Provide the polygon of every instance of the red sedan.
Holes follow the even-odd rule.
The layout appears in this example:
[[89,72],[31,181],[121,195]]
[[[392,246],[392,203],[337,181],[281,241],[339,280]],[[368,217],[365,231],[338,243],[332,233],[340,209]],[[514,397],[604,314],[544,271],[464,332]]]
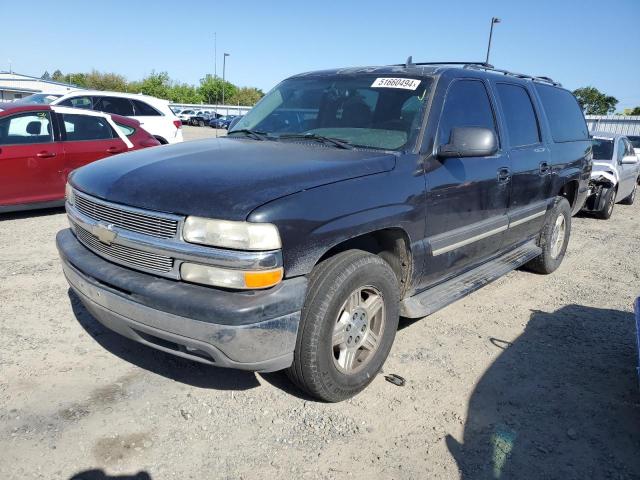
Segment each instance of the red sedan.
[[22,105],[0,104],[0,212],[14,211],[63,205],[66,180],[72,170],[97,160],[120,153],[158,145],[158,141],[141,127],[137,120],[112,114],[48,105]]

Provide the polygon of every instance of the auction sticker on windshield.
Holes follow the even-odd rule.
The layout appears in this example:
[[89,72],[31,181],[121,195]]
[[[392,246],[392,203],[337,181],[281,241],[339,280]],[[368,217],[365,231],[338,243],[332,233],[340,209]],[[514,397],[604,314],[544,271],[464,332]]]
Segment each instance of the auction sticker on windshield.
[[370,87],[375,88],[397,88],[411,90],[415,90],[419,85],[421,81],[416,79],[402,78],[377,78]]

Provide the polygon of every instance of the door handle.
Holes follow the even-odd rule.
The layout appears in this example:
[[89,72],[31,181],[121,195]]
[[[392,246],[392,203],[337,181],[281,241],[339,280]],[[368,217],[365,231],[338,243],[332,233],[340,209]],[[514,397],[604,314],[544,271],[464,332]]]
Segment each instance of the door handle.
[[56,153],[53,152],[44,151],[37,153],[36,157],[37,156],[39,158],[52,158],[56,156]]
[[106,150],[107,153],[114,154],[121,153],[123,150],[118,147],[111,147]]
[[539,165],[539,171],[540,175],[546,175],[550,173],[551,173],[551,169],[550,165],[546,162],[541,162]]
[[497,177],[499,183],[508,183],[511,177],[510,169],[506,167],[503,167],[499,169],[498,168]]

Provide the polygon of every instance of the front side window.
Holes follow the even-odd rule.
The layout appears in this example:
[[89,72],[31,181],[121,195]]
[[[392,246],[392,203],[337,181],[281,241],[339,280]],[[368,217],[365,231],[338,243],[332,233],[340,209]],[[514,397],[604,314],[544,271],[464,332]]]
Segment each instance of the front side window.
[[0,119],[0,145],[12,145],[31,144],[48,143],[53,142],[52,130],[49,112],[27,112]]
[[76,97],[70,98],[60,102],[60,105],[74,108],[93,109],[93,104],[92,97],[86,96]]
[[592,143],[593,159],[596,160],[607,161],[611,161],[613,156],[614,146],[613,140],[607,139],[593,138]]
[[553,86],[541,84],[535,84],[550,126],[553,140],[558,143],[583,140],[587,140],[589,137],[587,126],[583,114],[577,101],[571,92]]
[[283,81],[263,98],[255,107],[236,124],[231,132],[247,129],[267,134],[270,138],[285,141],[289,138],[306,136],[327,137],[358,147],[391,150],[400,150],[412,143],[420,127],[423,107],[428,99],[432,84],[431,77],[411,77],[393,78],[372,74],[340,75],[294,78]]
[[624,139],[620,138],[617,143],[617,157],[618,163],[621,163],[626,153],[626,145],[623,140]]
[[511,147],[516,147],[536,144],[540,142],[540,137],[538,123],[532,102],[526,89],[519,85],[503,83],[497,83],[497,91],[505,118],[507,129],[507,134],[509,141]]
[[91,115],[63,114],[61,115],[66,133],[66,141],[78,141],[101,140],[114,138],[114,134],[113,130],[105,118]]
[[488,94],[483,82],[476,80],[461,80],[453,82],[448,91],[440,121],[438,137],[441,146],[449,143],[452,129],[458,127],[484,127],[496,132],[495,119]]
[[133,116],[134,112],[133,107],[129,99],[118,97],[98,97],[94,110],[125,116]]

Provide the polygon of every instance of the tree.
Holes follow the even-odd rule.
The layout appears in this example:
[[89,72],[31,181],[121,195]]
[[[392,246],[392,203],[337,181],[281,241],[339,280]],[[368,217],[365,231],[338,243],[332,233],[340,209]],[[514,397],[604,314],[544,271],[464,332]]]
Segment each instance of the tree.
[[248,106],[253,106],[264,96],[264,92],[262,90],[252,87],[241,87],[237,89],[235,94],[227,100],[225,99],[229,104]]
[[86,88],[98,90],[120,91],[124,92],[127,91],[127,81],[125,77],[121,75],[113,73],[104,73],[94,70],[93,69],[90,73],[85,75],[85,84]]
[[217,77],[208,74],[206,77],[200,80],[200,85],[198,91],[205,103],[213,104],[222,102],[222,93],[224,88],[225,103],[228,103],[226,99],[231,99],[237,92],[238,88],[234,85]]
[[56,69],[53,73],[51,77],[52,80],[59,82],[63,82],[65,81],[63,73],[58,69]]
[[41,77],[42,80],[51,80],[51,77],[48,71],[45,71],[43,75]]
[[176,83],[172,85],[169,94],[169,100],[175,103],[184,103],[191,104],[200,103],[204,100],[198,89],[192,85],[186,84],[185,83],[181,84]]
[[632,109],[628,109],[631,110],[629,114],[628,112],[628,115],[640,116],[640,106],[638,106]]
[[614,112],[618,101],[615,97],[608,96],[591,86],[575,89],[573,92],[585,114],[592,115],[606,115]]
[[170,92],[171,84],[169,76],[167,72],[158,72],[153,71],[140,82],[138,87],[139,93],[141,93],[159,98],[166,99],[170,99]]

